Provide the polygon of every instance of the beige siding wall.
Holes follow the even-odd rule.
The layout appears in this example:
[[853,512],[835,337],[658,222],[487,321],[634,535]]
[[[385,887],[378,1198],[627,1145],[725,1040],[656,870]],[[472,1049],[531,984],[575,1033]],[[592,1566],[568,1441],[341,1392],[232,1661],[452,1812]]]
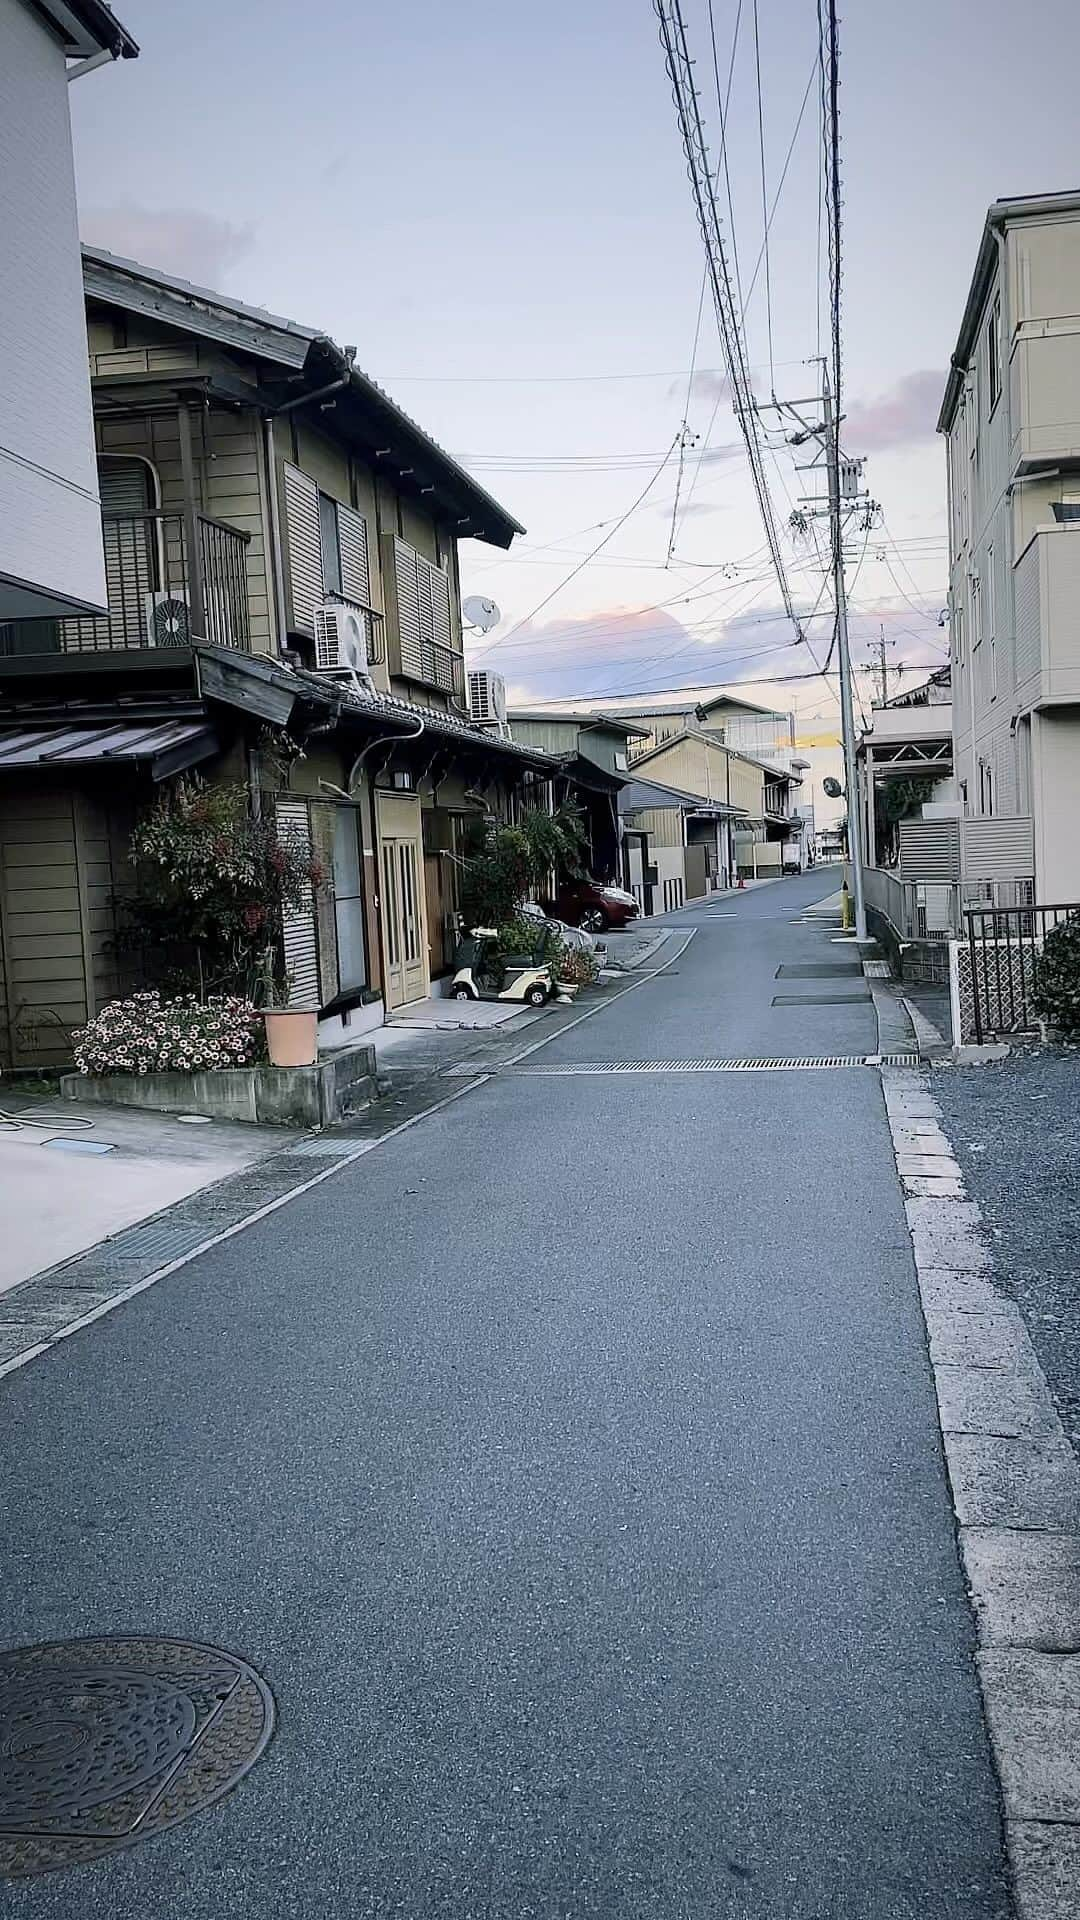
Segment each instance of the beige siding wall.
[[690,735],[673,742],[650,759],[641,770],[643,776],[704,798],[741,807],[750,817],[760,817],[764,809],[764,773],[762,769],[732,753],[706,736]]
[[[251,535],[245,552],[252,651],[273,651],[272,604],[260,483],[260,442],[257,416],[211,409],[202,427],[196,426],[193,445],[198,509]],[[97,419],[98,454],[132,456],[147,460],[155,472],[158,501],[162,509],[179,513],[183,508],[184,496],[177,415],[175,411],[141,417]]]
[[555,755],[571,754],[577,750],[579,729],[576,723],[542,720],[511,719],[510,729],[513,739],[519,743]]
[[5,784],[0,811],[0,939],[3,951],[4,1022],[0,1029],[0,1064],[26,1066],[54,1064],[70,1058],[70,1034],[117,991],[117,960],[111,948],[115,930],[112,896],[124,886],[131,809],[65,786],[29,782],[14,790]]
[[288,528],[281,491],[281,468],[288,461],[314,480],[322,491],[363,513],[367,526],[372,606],[387,618],[383,633],[386,662],[373,668],[373,678],[384,691],[392,686],[405,697],[421,697],[432,705],[447,705],[444,694],[405,679],[397,670],[396,634],[392,630],[393,606],[384,573],[386,549],[380,536],[397,534],[433,565],[441,566],[448,576],[452,640],[455,650],[461,655],[460,592],[456,545],[450,529],[440,524],[416,502],[398,492],[391,482],[349,455],[346,450],[305,420],[293,418],[289,431],[278,435],[280,513],[287,559]]
[[648,809],[635,816],[634,831],[642,831],[648,834],[650,847],[678,848],[684,846],[682,812],[675,809]]

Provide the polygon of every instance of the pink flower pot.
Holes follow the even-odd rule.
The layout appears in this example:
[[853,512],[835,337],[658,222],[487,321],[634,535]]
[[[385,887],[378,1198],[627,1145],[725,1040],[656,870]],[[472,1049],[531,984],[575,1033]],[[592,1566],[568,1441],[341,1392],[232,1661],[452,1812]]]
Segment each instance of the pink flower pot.
[[315,1064],[317,1060],[317,1013],[313,1010],[280,1008],[264,1011],[268,1054],[272,1064],[281,1067],[304,1066]]

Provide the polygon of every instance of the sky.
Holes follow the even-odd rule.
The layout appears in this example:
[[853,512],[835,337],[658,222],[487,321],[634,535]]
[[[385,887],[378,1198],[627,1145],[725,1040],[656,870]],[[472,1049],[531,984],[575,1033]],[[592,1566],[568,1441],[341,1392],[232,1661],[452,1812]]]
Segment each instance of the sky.
[[[328,331],[521,521],[528,533],[507,555],[471,542],[461,548],[464,591],[494,598],[502,619],[472,650],[528,702],[720,683],[795,714],[821,804],[820,779],[837,768],[838,698],[794,638],[762,556],[763,541],[708,301],[697,326],[704,262],[651,0],[548,0],[544,8],[423,0],[379,12],[345,0],[189,0],[182,9],[116,0],[142,54],[72,86],[76,163],[84,238]],[[853,651],[862,708],[879,690],[866,665],[884,633],[890,694],[947,658],[944,453],[933,429],[988,203],[998,197],[1076,187],[1075,94],[1080,18],[1066,0],[1045,0],[1037,35],[1017,32],[1013,0],[907,0],[906,6],[845,8],[841,24],[845,452],[866,457],[865,484],[882,511],[877,527],[848,527]],[[756,0],[735,0],[711,0],[720,91],[730,83],[724,235],[745,296],[745,328],[758,398],[806,399],[816,391],[822,276],[818,245],[820,121],[815,86],[816,12],[811,0]],[[792,503],[819,486],[782,443],[768,470],[799,612],[809,614],[825,584],[818,551],[785,532]],[[720,149],[709,0],[683,0],[714,160]],[[831,631],[826,598],[808,630],[822,657]]]

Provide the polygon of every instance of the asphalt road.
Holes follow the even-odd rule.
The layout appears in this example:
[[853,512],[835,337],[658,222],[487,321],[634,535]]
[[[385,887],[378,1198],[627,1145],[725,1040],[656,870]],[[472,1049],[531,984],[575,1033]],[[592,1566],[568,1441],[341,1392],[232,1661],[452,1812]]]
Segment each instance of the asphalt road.
[[[210,1640],[249,1657],[275,1689],[280,1731],[254,1773],[216,1810],[106,1863],[0,1889],[0,1911],[22,1920],[392,1920],[1006,1920],[997,1798],[971,1663],[973,1636],[958,1568],[914,1276],[877,1074],[870,1070],[654,1076],[538,1074],[535,1067],[621,1059],[873,1049],[870,1004],[771,1008],[778,966],[832,963],[828,933],[789,924],[799,907],[836,884],[829,874],[754,891],[702,925],[674,974],[636,989],[545,1049],[157,1286],[0,1385],[4,1519],[0,1595],[6,1643],[133,1629]],[[830,976],[791,984],[834,995]]]

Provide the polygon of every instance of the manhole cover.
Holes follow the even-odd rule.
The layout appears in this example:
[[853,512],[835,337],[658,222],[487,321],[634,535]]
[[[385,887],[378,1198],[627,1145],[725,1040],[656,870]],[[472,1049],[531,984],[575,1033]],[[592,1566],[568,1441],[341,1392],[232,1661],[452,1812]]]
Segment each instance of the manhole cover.
[[90,1861],[171,1827],[218,1801],[248,1770],[267,1746],[274,1724],[273,1698],[265,1684],[245,1662],[215,1648],[156,1638],[109,1638],[44,1644],[0,1654],[0,1875],[14,1878]]

